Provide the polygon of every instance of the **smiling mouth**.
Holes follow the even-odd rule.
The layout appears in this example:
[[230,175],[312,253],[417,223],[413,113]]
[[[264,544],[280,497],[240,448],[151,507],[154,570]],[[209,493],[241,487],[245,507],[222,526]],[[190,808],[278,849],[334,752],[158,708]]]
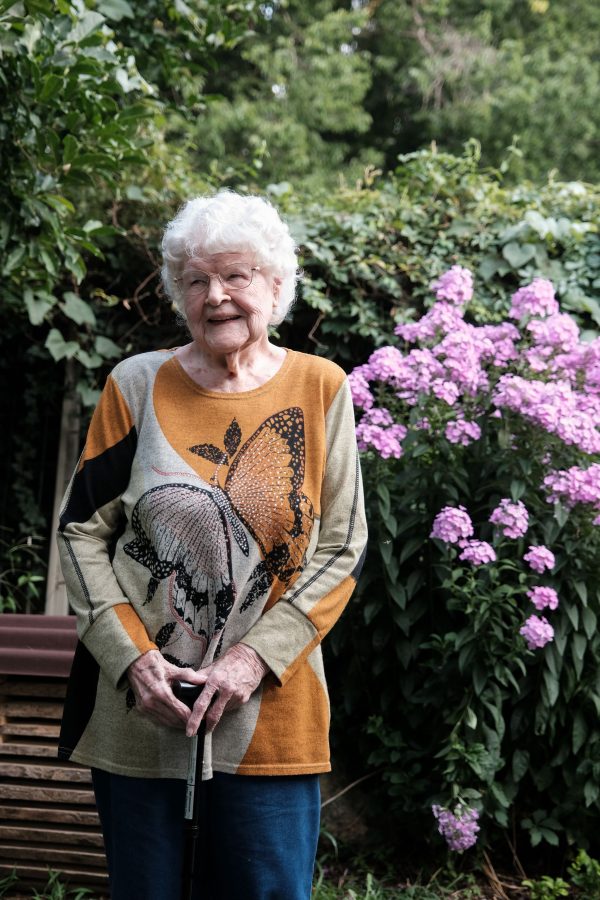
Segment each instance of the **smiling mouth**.
[[221,317],[213,317],[208,319],[209,324],[221,324],[238,320],[242,317],[238,315],[231,315],[233,316]]

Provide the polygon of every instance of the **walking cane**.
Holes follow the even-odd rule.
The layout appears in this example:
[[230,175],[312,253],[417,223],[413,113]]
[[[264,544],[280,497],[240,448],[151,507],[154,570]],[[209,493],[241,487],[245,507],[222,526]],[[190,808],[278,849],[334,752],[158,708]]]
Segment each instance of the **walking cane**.
[[[201,721],[197,734],[190,739],[190,746],[184,816],[184,846],[182,875],[181,896],[182,900],[191,900],[192,896],[193,880],[197,845],[199,836],[204,824],[201,820],[202,772],[205,732],[205,720]],[[191,709],[202,690],[203,686],[176,681],[172,686],[173,694]]]

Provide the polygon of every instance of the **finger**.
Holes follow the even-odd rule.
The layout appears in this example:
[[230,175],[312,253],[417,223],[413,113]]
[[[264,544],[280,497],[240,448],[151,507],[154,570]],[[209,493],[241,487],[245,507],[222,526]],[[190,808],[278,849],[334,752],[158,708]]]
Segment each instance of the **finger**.
[[190,737],[197,733],[198,728],[218,689],[209,686],[205,688],[196,702],[187,723],[186,732],[187,736]]
[[207,730],[209,733],[213,731],[220,720],[228,704],[230,697],[222,693],[219,693],[215,702],[209,708],[205,717]]

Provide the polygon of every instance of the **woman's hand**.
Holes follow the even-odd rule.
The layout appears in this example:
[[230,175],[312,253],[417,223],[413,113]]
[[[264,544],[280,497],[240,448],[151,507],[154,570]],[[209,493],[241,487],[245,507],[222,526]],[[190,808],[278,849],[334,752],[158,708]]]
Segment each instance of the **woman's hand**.
[[189,737],[195,734],[203,718],[205,718],[208,733],[213,731],[225,711],[236,708],[247,702],[269,670],[267,666],[254,650],[248,646],[238,643],[230,648],[223,656],[207,667],[199,670],[189,680],[195,684],[203,684],[204,688],[194,707],[187,723],[186,732]]
[[197,672],[190,668],[182,669],[166,661],[158,650],[150,650],[141,656],[128,667],[127,676],[136,699],[136,708],[159,723],[171,727],[184,728],[190,716],[189,708],[175,697],[172,690],[172,683],[177,680],[196,682]]

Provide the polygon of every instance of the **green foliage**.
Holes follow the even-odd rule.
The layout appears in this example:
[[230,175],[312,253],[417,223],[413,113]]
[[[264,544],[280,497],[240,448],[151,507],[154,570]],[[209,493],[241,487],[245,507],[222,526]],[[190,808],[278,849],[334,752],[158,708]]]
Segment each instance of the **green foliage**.
[[[503,411],[501,419],[492,416],[487,387],[466,403],[463,415],[481,426],[482,438],[464,447],[444,438],[445,425],[457,417],[456,409],[425,394],[405,407],[392,386],[377,384],[375,400],[408,429],[401,459],[383,459],[373,451],[364,452],[363,466],[370,537],[369,550],[355,599],[331,639],[342,672],[346,709],[337,711],[337,735],[357,734],[357,722],[368,720],[370,740],[360,746],[372,769],[384,768],[391,810],[405,828],[433,831],[430,808],[435,803],[454,806],[459,800],[486,813],[481,821],[489,836],[512,826],[523,844],[596,847],[596,826],[599,818],[600,734],[598,727],[600,661],[600,585],[597,562],[600,551],[600,532],[587,508],[548,504],[541,485],[548,471],[597,461],[514,413]],[[460,550],[430,539],[433,520],[442,507],[465,505],[473,519],[477,539],[492,541],[490,514],[503,496],[522,501],[530,512],[527,540],[494,539],[497,561],[475,567],[459,559]],[[534,653],[526,650],[517,633],[526,615],[526,591],[540,580],[521,562],[528,543],[551,546],[557,560],[551,582],[561,600],[554,616],[555,642]],[[483,287],[489,298],[482,304],[477,282],[476,299],[469,307],[475,318],[496,317],[509,298],[501,278],[491,277]],[[476,258],[474,244],[480,239],[470,229],[456,239],[463,253],[448,256],[447,264]],[[414,157],[404,178],[435,175],[435,156]],[[490,226],[506,247],[522,225],[494,224],[490,213]],[[533,268],[533,261],[513,267],[505,257],[512,278]],[[440,220],[444,202],[429,205],[429,222]],[[517,371],[532,379],[523,357]],[[524,221],[536,221],[523,208],[516,213]],[[527,351],[529,338],[525,330],[520,353]],[[571,267],[565,258],[559,261],[566,275]],[[485,194],[479,191],[480,210],[485,209]],[[439,178],[442,197],[449,180]],[[444,246],[446,234],[438,230],[438,242]],[[452,234],[452,216],[444,220]],[[418,425],[425,415],[430,428]]]
[[239,77],[231,78],[229,72],[219,71],[208,77],[208,88],[222,96],[210,105],[205,116],[199,121],[196,132],[198,163],[215,165],[230,184],[249,181],[263,185],[282,182],[294,184],[305,196],[312,191],[337,185],[340,175],[358,177],[366,162],[381,162],[381,155],[374,149],[352,154],[351,141],[369,132],[371,118],[362,104],[371,83],[368,55],[357,51],[355,36],[367,23],[367,10],[341,8],[334,0],[292,1],[286,3],[263,4],[256,25],[256,35],[243,47]]
[[22,539],[13,544],[9,541],[0,538],[0,612],[20,612],[35,611],[39,609],[40,591],[45,581],[44,575],[40,573],[45,569],[42,555],[43,541],[41,537],[34,535]]
[[579,897],[583,900],[596,900],[600,895],[600,863],[596,860],[591,858],[584,850],[580,850],[575,859],[568,867],[568,871],[572,885],[577,889]]
[[297,309],[290,337],[309,332],[318,352],[350,364],[363,358],[374,346],[390,342],[395,322],[419,315],[430,302],[429,284],[443,271],[456,262],[475,271],[479,290],[470,314],[478,321],[498,321],[506,312],[509,293],[538,274],[553,280],[563,309],[574,314],[584,328],[600,328],[600,244],[597,188],[580,184],[563,184],[551,180],[541,188],[525,183],[515,188],[504,184],[502,173],[480,168],[478,144],[471,142],[460,157],[425,150],[402,158],[395,172],[386,177],[372,174],[356,188],[341,188],[325,202],[307,206],[302,197],[286,194],[277,198],[285,207],[301,249],[304,278],[301,284],[302,305]]
[[549,876],[543,876],[539,879],[533,880],[527,879],[522,882],[522,886],[528,889],[530,900],[557,900],[557,898],[570,896],[569,886],[562,878],[553,878]]

